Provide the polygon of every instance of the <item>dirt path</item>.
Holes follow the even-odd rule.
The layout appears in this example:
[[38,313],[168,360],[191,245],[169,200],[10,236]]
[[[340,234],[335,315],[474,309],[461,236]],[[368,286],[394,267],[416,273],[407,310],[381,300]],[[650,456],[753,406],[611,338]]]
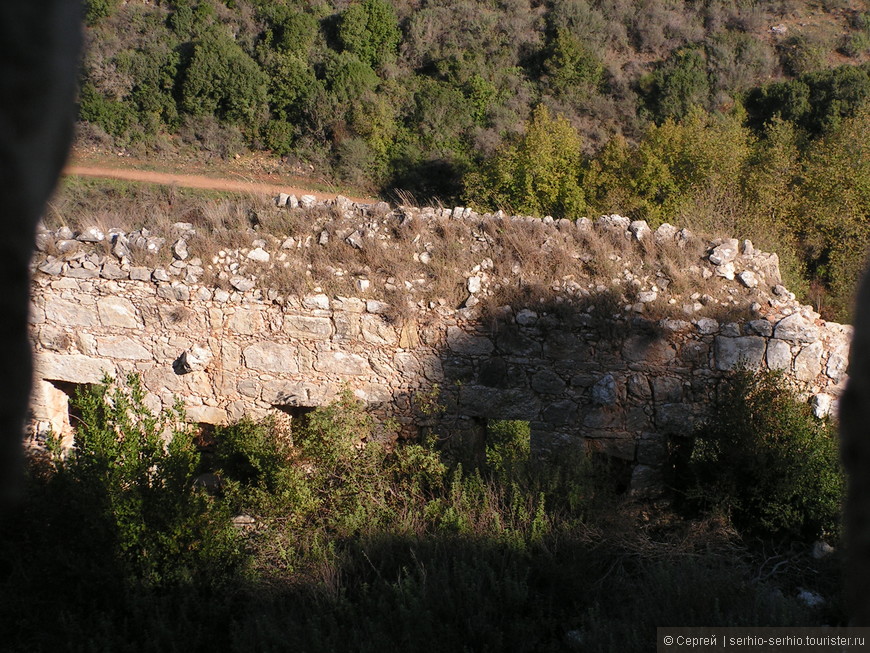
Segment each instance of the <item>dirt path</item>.
[[[165,185],[174,185],[182,187],[257,194],[276,195],[281,192],[298,196],[307,194],[322,200],[335,198],[337,194],[331,194],[280,184],[222,178],[215,178],[207,176],[150,171],[126,168],[117,168],[71,164],[65,168],[63,175],[105,178]],[[348,197],[353,201],[364,203],[378,201],[372,198]]]

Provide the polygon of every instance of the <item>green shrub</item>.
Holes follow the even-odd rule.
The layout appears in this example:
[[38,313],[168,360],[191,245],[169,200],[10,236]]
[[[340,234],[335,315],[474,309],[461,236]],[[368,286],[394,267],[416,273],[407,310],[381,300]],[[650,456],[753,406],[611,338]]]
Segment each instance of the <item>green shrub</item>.
[[811,538],[838,533],[844,478],[838,457],[838,446],[833,426],[829,422],[816,419],[807,404],[800,401],[780,372],[754,372],[741,368],[722,382],[711,418],[695,435],[689,466],[692,477],[687,496],[696,506],[730,515],[736,527],[747,533],[769,536],[791,535]]
[[364,0],[351,4],[341,13],[338,36],[345,50],[356,55],[364,62],[375,68],[379,67],[391,61],[394,57],[401,38],[396,15],[392,5],[384,0]]
[[197,116],[214,115],[221,119],[250,128],[257,126],[262,119],[266,109],[268,79],[258,65],[235,41],[218,29],[211,29],[195,46],[181,85],[181,104],[185,111]]
[[115,556],[128,581],[154,586],[209,579],[223,583],[242,562],[227,515],[217,504],[193,487],[200,458],[194,445],[192,428],[185,423],[181,405],[154,416],[144,404],[144,392],[137,376],[129,375],[125,385],[117,385],[109,378],[78,393],[73,403],[80,416],[74,436],[74,446],[67,460],[58,460],[55,482],[65,487],[74,509],[87,511],[97,539],[112,542]]

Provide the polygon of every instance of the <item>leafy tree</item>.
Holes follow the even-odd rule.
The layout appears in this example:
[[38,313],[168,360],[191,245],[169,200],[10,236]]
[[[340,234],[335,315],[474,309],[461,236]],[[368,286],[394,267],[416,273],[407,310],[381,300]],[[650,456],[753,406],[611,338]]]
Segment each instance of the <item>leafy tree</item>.
[[673,52],[657,71],[653,72],[650,97],[652,112],[658,122],[669,118],[679,120],[686,116],[693,106],[707,107],[710,91],[706,59],[703,51],[695,47],[686,47]]
[[740,195],[739,180],[749,155],[751,139],[749,131],[742,126],[741,114],[715,117],[695,107],[680,123],[669,119],[660,126],[650,126],[637,150],[630,182],[639,201],[638,215],[655,224],[665,221],[683,220],[710,231],[736,229],[735,212],[738,207]]
[[849,315],[854,290],[865,262],[870,241],[870,107],[865,105],[853,118],[846,119],[831,134],[814,144],[808,151],[801,194],[799,219],[795,226],[805,249],[805,254],[811,271],[831,288],[831,310],[837,318],[844,319]]
[[485,162],[479,171],[468,174],[465,180],[465,194],[469,202],[477,206],[507,208],[518,213],[542,216],[546,214],[574,219],[580,216],[586,207],[584,194],[579,183],[581,160],[581,137],[563,116],[551,117],[546,105],[538,105],[526,126],[526,132],[518,142],[502,146],[491,160]]
[[266,108],[268,78],[253,59],[228,36],[218,29],[212,29],[195,46],[181,85],[181,104],[184,110],[194,115],[215,115],[221,119],[252,129],[258,125],[263,118]]
[[341,14],[338,33],[343,48],[374,68],[378,68],[389,62],[394,58],[401,36],[398,27],[398,21],[392,5],[384,0],[363,0],[352,4]]
[[550,47],[550,53],[543,65],[551,89],[558,95],[583,97],[595,92],[601,83],[604,69],[600,60],[583,42],[565,29],[559,29]]

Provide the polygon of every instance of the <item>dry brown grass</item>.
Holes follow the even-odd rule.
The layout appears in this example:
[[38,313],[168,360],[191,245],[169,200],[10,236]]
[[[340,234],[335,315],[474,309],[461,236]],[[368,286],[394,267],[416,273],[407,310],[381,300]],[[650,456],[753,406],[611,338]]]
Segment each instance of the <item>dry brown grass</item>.
[[[620,231],[488,216],[458,220],[406,207],[389,213],[355,212],[323,203],[307,209],[278,208],[270,198],[197,192],[137,184],[100,184],[76,181],[57,195],[45,220],[48,227],[65,224],[75,230],[93,226],[130,231],[144,227],[167,241],[157,256],[134,251],[134,265],[165,266],[172,262],[171,245],[179,235],[171,226],[177,222],[191,223],[196,233],[187,243],[191,258],[201,258],[206,272],[201,282],[228,289],[231,275],[254,275],[259,286],[286,296],[303,296],[313,292],[380,299],[393,306],[393,319],[402,321],[415,306],[444,305],[458,309],[469,299],[468,276],[481,276],[484,288],[476,296],[481,312],[493,311],[505,304],[551,311],[596,311],[599,306],[611,314],[623,314],[638,301],[640,291],[658,290],[658,298],[643,305],[644,318],[687,317],[682,306],[703,299],[704,308],[692,316],[733,313],[749,301],[732,284],[730,289],[717,278],[703,279],[703,257],[711,241],[706,238],[660,242],[651,236],[640,241]],[[261,239],[272,258],[267,265],[250,261],[245,255]],[[369,289],[359,289],[359,280],[369,280]],[[281,246],[289,238],[294,239],[287,250]],[[352,233],[359,247],[347,242]]]

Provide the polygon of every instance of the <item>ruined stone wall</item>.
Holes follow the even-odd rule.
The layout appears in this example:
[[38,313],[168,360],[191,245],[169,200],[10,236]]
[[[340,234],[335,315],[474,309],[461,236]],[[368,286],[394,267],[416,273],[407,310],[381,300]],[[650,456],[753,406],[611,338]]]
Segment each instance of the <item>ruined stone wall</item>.
[[[181,396],[191,422],[223,425],[247,415],[258,419],[274,410],[313,407],[327,403],[346,386],[382,416],[396,416],[409,433],[432,417],[415,412],[414,397],[437,386],[444,410],[439,428],[444,434],[480,429],[488,419],[517,419],[531,422],[534,448],[546,449],[562,444],[581,444],[632,464],[634,487],[654,485],[664,462],[668,437],[690,433],[694,422],[704,416],[718,378],[742,361],[752,367],[782,369],[800,384],[819,415],[828,413],[844,385],[850,327],[825,322],[778,285],[765,306],[754,302],[755,319],[732,321],[724,313],[718,318],[693,316],[691,306],[675,317],[653,320],[633,310],[603,315],[594,302],[539,310],[503,306],[485,316],[473,309],[429,304],[397,319],[382,300],[312,294],[298,299],[252,287],[224,291],[200,284],[181,269],[171,272],[132,266],[102,250],[70,261],[37,255],[33,285],[32,338],[36,352],[36,384],[32,406],[34,434],[51,429],[69,436],[67,398],[74,385],[98,383],[105,372],[116,377],[134,371],[142,376],[149,406],[157,411]],[[767,283],[750,246],[728,241],[710,250],[703,264],[726,283],[748,285],[736,277],[749,272],[756,283]],[[627,239],[639,230],[625,229]]]

